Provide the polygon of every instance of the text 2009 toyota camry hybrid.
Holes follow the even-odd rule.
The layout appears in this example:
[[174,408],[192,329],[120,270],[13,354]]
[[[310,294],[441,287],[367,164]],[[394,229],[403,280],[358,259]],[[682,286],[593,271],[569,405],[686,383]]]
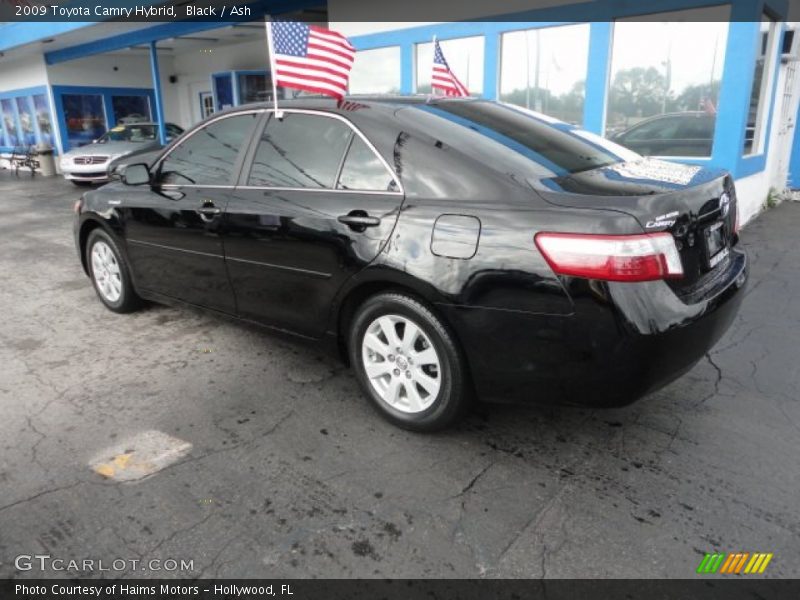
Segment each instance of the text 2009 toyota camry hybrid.
[[278,117],[267,105],[251,105],[215,115],[172,143],[152,165],[129,165],[119,181],[85,194],[76,208],[75,234],[80,256],[102,302],[115,312],[131,312],[142,300],[198,306],[339,348],[350,363],[365,394],[386,418],[405,429],[430,430],[450,425],[471,399],[611,406],[627,404],[685,373],[714,345],[735,317],[746,280],[746,256],[738,246],[736,197],[732,178],[724,172],[643,158],[590,133],[534,113],[486,100],[350,97],[346,103],[311,98],[288,101]]

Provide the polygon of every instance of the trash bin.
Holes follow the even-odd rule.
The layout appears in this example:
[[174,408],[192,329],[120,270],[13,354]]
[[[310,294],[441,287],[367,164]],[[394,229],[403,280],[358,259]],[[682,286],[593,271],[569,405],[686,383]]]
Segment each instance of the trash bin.
[[39,171],[41,175],[47,177],[56,175],[54,155],[54,150],[50,145],[44,144],[39,144],[34,147],[35,160],[39,163]]

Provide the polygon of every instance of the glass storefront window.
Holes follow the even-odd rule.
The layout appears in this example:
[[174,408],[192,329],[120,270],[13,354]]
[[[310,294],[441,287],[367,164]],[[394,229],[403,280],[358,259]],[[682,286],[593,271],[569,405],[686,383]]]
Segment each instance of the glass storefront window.
[[11,147],[19,145],[21,142],[17,128],[15,111],[13,101],[10,99],[0,100],[0,109],[2,112],[2,117],[6,134],[6,145]]
[[543,113],[558,119],[578,125],[582,123],[585,97],[585,84],[588,60],[590,26],[586,24],[571,25],[509,32],[502,35],[501,48],[500,100]]
[[64,94],[62,98],[63,110],[67,128],[67,137],[70,147],[75,147],[87,144],[103,135],[107,129],[107,123],[103,103],[103,96],[98,94]]
[[28,97],[19,97],[15,99],[21,128],[21,132],[22,143],[27,146],[31,146],[37,144],[35,131],[33,114]]
[[[239,89],[239,105],[245,104],[268,101],[272,101],[272,81],[270,75],[266,71],[259,73],[237,73]],[[284,98],[283,92],[283,88],[278,88],[278,95],[279,99]]]
[[614,26],[611,72],[605,136],[641,154],[661,156],[710,156],[711,152],[728,31],[728,22],[697,22],[681,21],[681,13],[660,14],[665,21],[617,21]]
[[52,146],[54,143],[54,139],[49,104],[45,95],[41,94],[37,94],[32,97],[36,119],[39,131],[41,143]]
[[123,125],[141,122],[148,122],[152,121],[149,97],[140,95],[114,95],[111,99],[115,123],[119,125]]
[[760,25],[759,51],[754,68],[754,75],[743,151],[745,155],[763,153],[766,127],[766,115],[771,93],[771,79],[770,75],[774,70],[774,65],[777,26],[776,22],[764,17]]
[[354,94],[391,93],[399,93],[401,82],[401,54],[399,46],[395,46],[357,52],[355,58],[349,81],[349,93]]
[[[451,69],[464,86],[469,90],[471,95],[479,95],[483,93],[484,43],[484,36],[476,36],[449,40],[440,40],[440,47]],[[430,93],[433,62],[433,42],[428,42],[416,45],[416,93]]]

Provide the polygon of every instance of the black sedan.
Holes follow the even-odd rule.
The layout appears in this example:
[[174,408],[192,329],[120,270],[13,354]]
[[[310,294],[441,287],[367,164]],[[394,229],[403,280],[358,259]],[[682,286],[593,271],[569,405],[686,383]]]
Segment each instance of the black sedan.
[[85,194],[76,207],[75,236],[79,255],[102,303],[115,312],[133,311],[143,300],[199,306],[337,349],[350,362],[365,394],[385,417],[401,427],[427,431],[451,424],[473,398],[611,406],[625,405],[685,373],[713,346],[734,319],[746,280],[746,256],[738,245],[736,193],[727,173],[647,159],[587,132],[521,109],[479,99],[351,98],[345,104],[312,98],[286,102],[280,115],[265,105],[244,106],[211,117],[168,147],[152,165],[127,165],[120,181]]

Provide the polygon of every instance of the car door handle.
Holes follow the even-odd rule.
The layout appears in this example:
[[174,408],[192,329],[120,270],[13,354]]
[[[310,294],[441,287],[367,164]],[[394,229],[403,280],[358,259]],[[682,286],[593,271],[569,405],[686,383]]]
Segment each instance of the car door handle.
[[198,214],[199,213],[201,220],[207,223],[213,223],[216,217],[222,213],[222,208],[216,207],[212,201],[205,201],[201,207],[197,209]]
[[352,213],[338,217],[338,221],[354,229],[362,231],[367,227],[371,227],[380,225],[381,219],[377,217],[373,217],[368,215],[362,211],[353,211]]

